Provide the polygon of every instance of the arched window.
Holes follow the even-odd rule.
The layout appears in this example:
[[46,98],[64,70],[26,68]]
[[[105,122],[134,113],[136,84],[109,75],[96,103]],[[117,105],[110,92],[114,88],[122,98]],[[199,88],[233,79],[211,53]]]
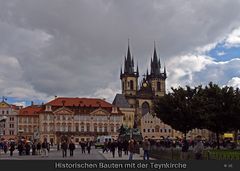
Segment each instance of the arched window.
[[159,132],[159,128],[160,129],[159,125],[156,125],[155,128],[155,132]]
[[159,82],[157,82],[157,91],[161,91],[161,83]]
[[142,105],[142,116],[143,116],[149,112],[150,112],[150,107],[148,103],[149,102],[144,102]]
[[130,90],[133,90],[134,89],[134,85],[133,80],[130,80]]

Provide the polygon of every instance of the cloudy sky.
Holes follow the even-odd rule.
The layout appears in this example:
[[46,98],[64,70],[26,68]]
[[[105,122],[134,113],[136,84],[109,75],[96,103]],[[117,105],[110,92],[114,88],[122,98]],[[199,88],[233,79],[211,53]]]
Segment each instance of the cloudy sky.
[[167,88],[188,85],[206,84],[211,81],[223,85],[229,85],[240,88],[240,0],[200,0],[196,1],[184,0],[68,0],[0,0],[0,95],[8,97],[9,102],[27,105],[32,99],[36,102],[44,102],[56,96],[91,97],[105,98],[111,102],[116,92],[120,92],[120,84],[119,73],[127,47],[127,40],[130,39],[130,46],[136,63],[138,62],[141,75],[145,73],[150,61],[153,51],[153,42],[156,41],[157,51],[161,59],[161,63],[166,65],[168,77],[167,82]]

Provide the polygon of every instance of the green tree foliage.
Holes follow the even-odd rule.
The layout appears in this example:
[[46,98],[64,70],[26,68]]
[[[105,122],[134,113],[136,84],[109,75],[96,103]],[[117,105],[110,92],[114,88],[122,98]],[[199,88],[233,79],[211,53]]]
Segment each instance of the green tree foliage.
[[217,141],[219,148],[219,135],[225,132],[240,129],[240,89],[233,90],[235,88],[226,86],[222,88],[215,84],[210,83],[203,88],[200,86],[192,88],[188,86],[185,88],[180,87],[176,89],[172,88],[172,92],[170,92],[163,97],[158,100],[154,102],[154,109],[157,117],[158,117],[165,123],[171,126],[172,128],[182,132],[186,135],[187,132],[195,128],[204,129],[204,128],[216,133]]
[[190,88],[188,85],[185,89],[181,87],[177,88],[176,89],[172,88],[172,92],[167,94],[162,98],[155,102],[154,109],[157,117],[158,117],[165,123],[172,126],[172,128],[173,128],[182,132],[186,135],[188,131],[196,127],[199,123],[197,122],[199,118],[196,118],[199,116],[194,114],[197,111],[199,111],[196,106],[197,106],[197,102],[198,98],[196,95],[200,88]]

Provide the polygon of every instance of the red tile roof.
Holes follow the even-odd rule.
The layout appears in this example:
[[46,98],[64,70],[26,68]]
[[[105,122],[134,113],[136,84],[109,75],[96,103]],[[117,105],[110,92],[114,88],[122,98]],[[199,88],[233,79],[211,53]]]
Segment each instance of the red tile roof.
[[21,109],[20,108],[19,115],[36,115],[37,116],[42,108],[42,107],[34,105],[33,106],[29,106]]
[[59,106],[63,106],[63,104],[64,102],[64,106],[79,106],[94,107],[98,107],[109,108],[113,107],[113,105],[101,99],[93,98],[77,98],[79,97],[73,98],[59,97],[47,103],[46,105]]

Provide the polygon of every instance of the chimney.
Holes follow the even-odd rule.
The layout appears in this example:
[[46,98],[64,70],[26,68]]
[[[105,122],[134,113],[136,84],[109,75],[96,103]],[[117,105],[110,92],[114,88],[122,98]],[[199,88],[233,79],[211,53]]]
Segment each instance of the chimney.
[[55,95],[55,99],[57,99],[57,95]]
[[35,105],[34,104],[33,100],[32,102],[31,100],[31,106]]

